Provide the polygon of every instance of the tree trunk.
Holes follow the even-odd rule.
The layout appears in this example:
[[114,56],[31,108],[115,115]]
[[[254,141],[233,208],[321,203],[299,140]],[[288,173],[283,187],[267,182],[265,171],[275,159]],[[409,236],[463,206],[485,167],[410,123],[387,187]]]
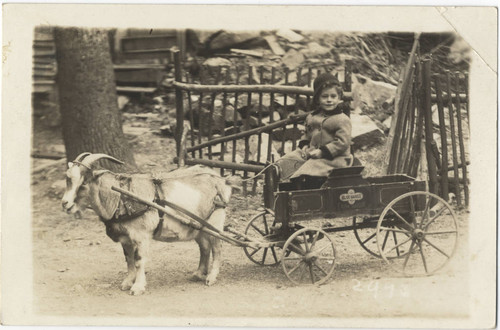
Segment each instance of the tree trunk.
[[59,92],[63,139],[65,144],[67,159],[72,160],[82,152],[103,153],[110,155],[125,162],[125,166],[103,160],[101,164],[113,171],[121,172],[135,170],[136,166],[131,149],[123,134],[120,114],[118,108],[115,82],[107,31],[99,29],[55,28],[55,39],[58,68],[57,81]]

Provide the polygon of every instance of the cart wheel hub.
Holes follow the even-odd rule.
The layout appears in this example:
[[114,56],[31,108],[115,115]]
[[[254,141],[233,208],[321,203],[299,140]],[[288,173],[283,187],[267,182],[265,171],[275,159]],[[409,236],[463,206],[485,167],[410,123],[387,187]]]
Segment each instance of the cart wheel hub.
[[423,230],[419,229],[415,229],[413,233],[413,237],[416,239],[421,240],[423,239],[425,235]]

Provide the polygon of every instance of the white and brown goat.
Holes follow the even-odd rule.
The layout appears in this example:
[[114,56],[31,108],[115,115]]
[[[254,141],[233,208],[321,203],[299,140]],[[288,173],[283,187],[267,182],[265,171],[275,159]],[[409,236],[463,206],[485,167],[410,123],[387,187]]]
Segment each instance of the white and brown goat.
[[[167,207],[170,212],[164,215],[162,221],[157,210],[123,196],[111,189],[112,185],[121,187],[147,200],[160,202],[167,200],[193,213],[218,229],[223,230],[226,214],[226,210],[220,205],[228,202],[231,195],[231,188],[219,174],[208,168],[200,166],[179,169],[153,177],[149,174],[118,174],[105,170],[97,170],[92,167],[99,159],[107,159],[122,164],[124,163],[106,154],[81,153],[73,162],[68,163],[67,178],[67,187],[62,200],[63,210],[69,213],[78,214],[85,204],[89,203],[105,225],[107,235],[114,241],[122,244],[128,268],[128,274],[121,284],[121,290],[129,290],[132,295],[143,294],[146,285],[145,266],[151,239],[170,241],[196,240],[200,250],[199,268],[193,274],[193,279],[204,280],[207,285],[213,285],[216,281],[221,262],[221,240],[203,232],[182,224],[178,219],[187,219],[184,215]],[[210,268],[210,257],[211,253],[214,259]]]

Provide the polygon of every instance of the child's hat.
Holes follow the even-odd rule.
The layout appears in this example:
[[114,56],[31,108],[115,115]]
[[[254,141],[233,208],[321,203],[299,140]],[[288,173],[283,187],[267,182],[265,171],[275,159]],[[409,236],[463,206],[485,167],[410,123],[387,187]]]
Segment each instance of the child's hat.
[[325,84],[338,85],[340,86],[340,83],[337,77],[331,74],[331,73],[326,72],[317,76],[315,80],[314,79],[313,87],[315,92],[319,91]]

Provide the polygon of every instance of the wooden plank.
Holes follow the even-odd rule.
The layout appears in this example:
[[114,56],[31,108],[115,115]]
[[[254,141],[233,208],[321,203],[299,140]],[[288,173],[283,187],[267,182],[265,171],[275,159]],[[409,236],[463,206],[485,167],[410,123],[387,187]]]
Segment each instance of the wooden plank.
[[245,164],[233,162],[228,162],[216,160],[198,159],[193,159],[189,158],[185,160],[185,165],[195,165],[199,164],[211,167],[218,168],[223,168],[230,169],[236,171],[246,171],[250,172],[257,173],[263,170],[265,166],[259,165]]
[[213,140],[201,143],[193,147],[187,149],[187,152],[190,152],[223,142],[231,141],[235,141],[244,137],[257,134],[271,131],[276,128],[282,127],[295,122],[299,122],[304,120],[308,114],[304,113],[296,116],[291,116],[285,119],[271,123],[265,126],[259,127],[246,131],[213,139]]
[[272,35],[268,35],[270,36],[265,36],[264,38],[275,55],[279,55],[280,56],[285,55],[285,51],[282,48],[277,41],[277,40],[276,36]]
[[402,110],[402,102],[405,91],[406,91],[409,80],[410,71],[415,62],[415,57],[419,43],[420,33],[415,35],[413,44],[409,59],[405,67],[401,72],[396,93],[395,100],[395,105],[394,114],[392,118],[391,126],[387,140],[386,144],[387,146],[384,159],[384,167],[387,174],[392,173],[392,167],[394,160],[395,151],[393,145],[395,138],[397,142],[396,131],[397,127],[398,119]]
[[[455,98],[456,105],[457,125],[460,155],[461,164],[466,164],[465,151],[463,132],[461,113],[461,105],[460,98]],[[464,192],[465,206],[467,207],[469,204],[469,191],[467,183],[467,167],[463,165],[462,170],[462,176],[464,180]],[[458,74],[454,75],[456,83],[455,86],[457,94],[459,91],[459,79],[460,79]]]
[[[176,108],[176,129],[175,133],[176,145],[177,156],[183,158],[186,156],[184,154],[180,156],[181,146],[181,139],[183,134],[184,126],[183,120],[184,120],[183,95],[182,91],[178,89],[175,90]],[[182,81],[182,66],[179,51],[175,51],[174,54],[175,76],[175,81]]]
[[[459,180],[458,164],[457,153],[457,145],[456,138],[454,112],[453,107],[453,103],[451,99],[448,99],[448,104],[450,123],[450,130],[452,145],[453,168],[454,172],[455,192],[455,196],[457,201],[457,205],[461,207],[462,203],[461,194]],[[451,95],[451,78],[448,70],[446,73],[446,83],[447,93]]]
[[148,94],[153,93],[158,89],[155,87],[144,87],[126,86],[117,86],[116,89],[117,92],[128,93],[144,93]]
[[239,49],[238,49],[233,48],[229,50],[233,53],[240,54],[261,58],[263,57],[263,52],[253,50]]
[[434,158],[432,145],[433,139],[433,126],[432,117],[431,94],[431,59],[427,59],[423,61],[423,79],[424,101],[424,105],[425,113],[424,111],[425,125],[425,132],[426,152],[428,168],[429,180],[429,189],[431,193],[437,194],[438,192],[437,168],[436,163],[438,160]]
[[162,70],[166,70],[165,65],[161,64],[142,64],[138,63],[140,64],[116,64],[112,66],[116,73],[116,71],[127,70],[140,70],[147,69]]
[[270,84],[268,85],[221,85],[210,85],[190,84],[175,82],[174,81],[173,85],[178,88],[197,92],[217,92],[240,93],[256,92],[269,93],[294,94],[299,94],[312,96],[314,94],[313,89],[309,87],[287,86]]
[[449,188],[447,172],[448,166],[448,148],[446,128],[444,113],[443,101],[441,96],[442,92],[439,76],[434,79],[437,98],[438,113],[439,121],[441,144],[441,153],[442,157],[441,168],[441,177],[440,181],[441,187],[441,197],[448,201],[449,199]]

